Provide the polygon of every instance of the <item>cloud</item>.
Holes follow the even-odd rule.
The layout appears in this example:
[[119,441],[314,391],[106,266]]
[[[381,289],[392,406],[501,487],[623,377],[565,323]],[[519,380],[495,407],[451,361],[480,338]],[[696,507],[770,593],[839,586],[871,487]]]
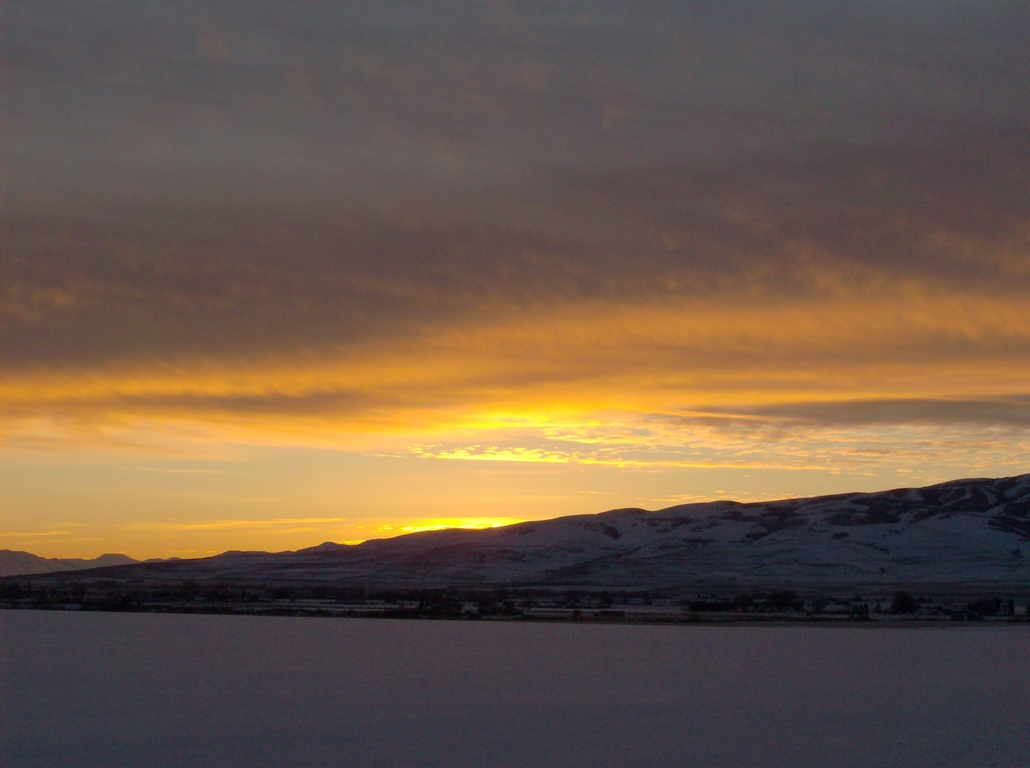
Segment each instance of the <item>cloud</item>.
[[[138,450],[140,433],[178,430],[212,440],[327,442],[398,450],[417,442],[471,458],[564,457],[556,446],[489,444],[490,431],[520,425],[546,437],[559,425],[611,447],[646,444],[651,415],[760,440],[789,431],[904,426],[1025,427],[1025,362],[1030,351],[1030,205],[1026,192],[1030,131],[1024,46],[1030,18],[1024,3],[996,2],[974,10],[957,3],[718,3],[582,3],[446,14],[433,7],[297,4],[286,11],[258,1],[239,12],[188,3],[139,9],[114,0],[85,12],[74,3],[10,8],[8,139],[0,334],[5,440],[25,446],[120,440]],[[445,444],[445,437],[471,431],[483,437]],[[585,456],[592,461],[637,461],[628,455]]]
[[949,425],[986,426],[1021,429],[1030,428],[1030,394],[1017,394],[987,399],[877,399],[830,402],[806,402],[703,411],[684,418],[687,422],[696,419],[716,424],[720,421],[762,422],[786,425],[830,426],[909,425]]
[[[149,204],[87,211],[14,211],[8,216],[0,346],[8,371],[38,367],[77,368],[145,362],[173,367],[207,356],[253,359],[273,355],[340,356],[356,345],[390,343],[451,329],[474,329],[584,305],[702,304],[717,314],[720,305],[794,303],[800,308],[882,294],[881,306],[896,315],[914,309],[909,302],[933,311],[946,302],[973,304],[997,300],[1003,312],[1030,288],[1030,217],[1019,160],[1030,151],[1030,131],[978,131],[934,146],[842,147],[815,151],[805,160],[757,157],[712,171],[676,165],[547,172],[526,188],[484,196],[485,214],[440,195],[458,213],[409,210],[375,212],[343,205],[335,217],[289,206]],[[504,224],[488,220],[505,210]],[[946,319],[929,317],[928,324],[948,324]]]
[[743,304],[718,296],[685,303],[569,302],[546,311],[510,315],[493,324],[427,326],[412,337],[369,343],[319,355],[266,353],[263,359],[210,358],[170,365],[144,360],[132,366],[63,371],[46,368],[5,374],[3,415],[9,440],[38,433],[40,426],[85,436],[111,430],[138,429],[148,424],[232,439],[344,441],[396,434],[423,438],[441,430],[486,429],[521,423],[542,429],[567,417],[587,424],[610,412],[685,414],[723,423],[761,419],[768,423],[905,423],[930,419],[940,423],[1025,423],[1025,360],[1030,348],[1030,313],[1022,299],[928,290],[918,284],[875,284],[804,302],[781,298]]

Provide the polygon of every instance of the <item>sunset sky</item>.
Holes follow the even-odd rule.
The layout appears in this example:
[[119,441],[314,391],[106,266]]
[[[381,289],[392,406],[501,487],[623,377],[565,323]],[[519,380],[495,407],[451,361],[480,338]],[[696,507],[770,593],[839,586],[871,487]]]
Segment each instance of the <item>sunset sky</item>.
[[386,536],[441,525],[481,526],[637,505],[650,509],[715,498],[753,500],[916,485],[962,477],[1030,472],[1030,5],[1021,0],[744,1],[376,2],[174,2],[49,0],[3,5],[2,168],[0,546],[51,557],[200,556],[232,549],[280,550]]

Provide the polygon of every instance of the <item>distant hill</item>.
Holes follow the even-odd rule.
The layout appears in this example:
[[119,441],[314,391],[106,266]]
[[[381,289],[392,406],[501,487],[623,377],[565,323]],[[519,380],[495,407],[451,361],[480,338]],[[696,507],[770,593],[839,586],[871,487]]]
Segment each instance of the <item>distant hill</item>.
[[7,550],[0,550],[0,576],[29,575],[80,570],[137,563],[134,559],[122,554],[105,554],[95,559],[68,559],[42,558],[27,552]]
[[[426,586],[486,585],[641,588],[712,584],[768,585],[935,584],[992,583],[1030,586],[1030,474],[1011,478],[958,480],[928,487],[745,504],[731,501],[681,505],[654,512],[630,509],[523,523],[496,529],[432,531],[350,545],[328,543],[291,553],[232,552],[206,559],[140,564],[103,570],[102,578],[279,583],[351,583]],[[93,578],[93,574],[78,574],[76,580]]]

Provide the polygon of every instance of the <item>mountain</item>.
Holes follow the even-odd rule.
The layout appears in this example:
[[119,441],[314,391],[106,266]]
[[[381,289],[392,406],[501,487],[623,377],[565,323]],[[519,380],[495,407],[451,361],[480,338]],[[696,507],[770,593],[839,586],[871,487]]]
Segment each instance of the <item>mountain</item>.
[[496,529],[432,531],[350,545],[327,543],[298,552],[276,554],[232,552],[206,559],[141,564],[104,570],[102,577],[159,580],[211,580],[256,583],[353,583],[427,586],[484,585],[596,586],[638,588],[712,584],[766,585],[777,584],[1030,584],[1030,474],[1011,478],[958,480],[928,487],[746,504],[728,501],[681,505],[654,512],[628,509],[524,523]]
[[105,554],[95,559],[51,559],[39,557],[27,552],[7,550],[0,550],[0,576],[23,575],[29,575],[89,569],[130,564],[139,562],[129,557],[121,554]]

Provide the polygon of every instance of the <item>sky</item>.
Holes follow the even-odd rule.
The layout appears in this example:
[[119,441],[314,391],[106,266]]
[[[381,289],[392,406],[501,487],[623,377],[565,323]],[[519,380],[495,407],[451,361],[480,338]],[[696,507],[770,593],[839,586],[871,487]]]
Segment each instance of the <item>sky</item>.
[[231,549],[287,550],[454,525],[477,527],[633,506],[653,509],[722,497],[745,501],[921,485],[959,477],[1016,475],[1030,467],[1030,5],[1002,0],[759,1],[353,2],[54,0],[3,5],[0,302],[0,547],[53,556],[199,557]]

